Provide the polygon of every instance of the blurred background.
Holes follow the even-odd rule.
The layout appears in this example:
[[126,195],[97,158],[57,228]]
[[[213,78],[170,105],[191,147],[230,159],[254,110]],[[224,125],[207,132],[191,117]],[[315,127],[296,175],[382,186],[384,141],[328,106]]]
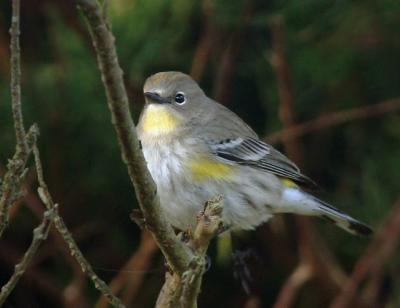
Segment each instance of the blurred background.
[[[214,241],[209,252],[211,267],[205,275],[199,307],[210,307],[328,307],[346,290],[349,277],[358,277],[356,296],[347,302],[354,307],[400,307],[400,278],[399,223],[384,224],[400,213],[395,206],[400,193],[400,3],[394,0],[332,1],[261,1],[114,0],[106,2],[108,17],[115,35],[120,63],[124,71],[133,116],[136,122],[143,105],[142,85],[148,76],[159,71],[176,70],[192,74],[207,94],[235,111],[262,136],[288,155],[323,188],[319,196],[372,226],[379,235],[369,239],[354,237],[321,220],[281,216],[241,238],[234,261],[225,240]],[[164,278],[164,260],[148,234],[142,232],[129,218],[130,211],[138,206],[118,148],[88,31],[81,14],[72,1],[22,0],[21,13],[22,82],[23,110],[26,127],[35,121],[42,131],[39,140],[46,180],[62,215],[84,254],[100,277],[106,280],[129,307],[153,307]],[[6,307],[103,307],[107,306],[72,258],[57,232],[52,231],[30,267],[6,303]],[[10,225],[0,243],[0,283],[4,284],[31,241],[32,231],[42,217],[43,207],[36,194],[36,176],[32,167],[25,183],[26,197],[12,207]],[[1,1],[0,7],[0,175],[4,174],[7,161],[13,155],[15,144],[10,105],[9,78],[9,49],[10,1]]]

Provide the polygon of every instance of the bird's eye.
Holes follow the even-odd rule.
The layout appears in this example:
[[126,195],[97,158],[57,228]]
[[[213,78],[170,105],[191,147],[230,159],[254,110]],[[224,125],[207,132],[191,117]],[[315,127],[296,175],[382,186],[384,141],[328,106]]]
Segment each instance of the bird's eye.
[[185,103],[186,101],[184,93],[180,92],[178,92],[175,97],[175,101],[176,103],[181,105]]

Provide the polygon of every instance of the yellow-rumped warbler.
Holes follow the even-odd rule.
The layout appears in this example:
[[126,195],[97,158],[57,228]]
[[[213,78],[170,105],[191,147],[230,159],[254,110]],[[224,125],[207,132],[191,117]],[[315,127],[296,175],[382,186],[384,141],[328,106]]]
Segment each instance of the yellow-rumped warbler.
[[186,230],[195,227],[197,213],[202,209],[205,202],[219,194],[224,194],[223,222],[233,230],[251,229],[265,222],[276,213],[291,213],[324,217],[350,233],[366,235],[372,233],[369,227],[302,190],[301,187],[315,185],[312,181],[301,173],[298,167],[286,157],[271,146],[260,140],[256,134],[248,125],[229,109],[207,97],[195,81],[189,76],[180,72],[160,72],[148,78],[144,86],[144,92],[146,103],[137,128],[149,170],[156,183],[162,207],[168,221],[176,228]]

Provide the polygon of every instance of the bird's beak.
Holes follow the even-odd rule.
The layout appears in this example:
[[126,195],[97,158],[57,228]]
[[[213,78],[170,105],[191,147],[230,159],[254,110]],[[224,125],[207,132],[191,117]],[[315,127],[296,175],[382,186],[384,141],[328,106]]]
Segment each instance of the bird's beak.
[[144,95],[147,99],[148,97],[148,102],[151,103],[168,104],[170,103],[168,99],[162,97],[158,94],[154,92],[145,92]]

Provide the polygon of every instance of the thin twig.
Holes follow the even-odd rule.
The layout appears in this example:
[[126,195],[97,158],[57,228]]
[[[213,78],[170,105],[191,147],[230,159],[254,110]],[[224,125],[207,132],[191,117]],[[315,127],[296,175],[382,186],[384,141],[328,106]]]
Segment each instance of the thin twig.
[[[123,302],[128,306],[133,306],[133,301],[140,288],[147,271],[151,264],[152,257],[157,250],[157,246],[149,231],[143,230],[140,244],[138,248],[131,257],[121,269],[117,276],[113,278],[109,285],[114,294],[118,294],[122,288],[123,290]],[[107,308],[107,302],[104,296],[101,296],[96,304],[95,308]],[[131,271],[135,272],[135,275],[126,275],[126,273]]]
[[[322,278],[325,283],[329,283],[337,287],[337,281],[344,276],[343,272],[333,258],[328,249],[322,240],[317,243],[314,229],[312,224],[307,217],[296,217],[299,244],[300,264],[296,270],[288,280],[281,292],[277,302],[278,307],[283,307],[281,303],[293,302],[293,298],[300,286],[313,276]],[[274,19],[271,27],[273,51],[271,62],[276,74],[280,109],[279,113],[282,123],[285,128],[289,128],[295,125],[294,98],[291,80],[289,65],[286,54],[285,43],[284,23],[283,18],[279,16]],[[287,138],[287,135],[283,135],[282,141],[289,156],[297,162],[301,163],[303,159],[303,152],[300,145],[297,140]],[[330,257],[326,259],[322,254]],[[299,275],[303,279],[298,279]],[[294,277],[296,283],[293,282]],[[324,264],[329,262],[329,265]]]
[[[271,27],[273,54],[272,52],[271,63],[274,69],[277,80],[277,84],[279,99],[279,116],[284,127],[289,127],[295,124],[294,99],[290,71],[285,48],[285,37],[283,20],[281,16],[277,16],[273,21]],[[316,259],[312,251],[312,227],[305,217],[296,217],[296,225],[298,232],[298,243],[300,258],[300,264],[308,264],[313,271],[316,267]],[[283,143],[286,151],[289,157],[298,163],[302,162],[302,152],[301,145],[295,140],[291,140],[283,139]],[[291,285],[290,278],[286,285]],[[298,284],[295,289],[300,288],[301,284]],[[279,302],[281,297],[277,297]]]
[[0,299],[0,307],[2,306],[7,298],[15,287],[22,276],[25,272],[28,267],[31,263],[38,250],[40,245],[47,237],[51,226],[52,218],[53,214],[55,213],[55,209],[48,209],[44,214],[43,219],[40,225],[33,230],[33,238],[30,246],[25,253],[22,259],[15,267],[14,273],[6,284],[1,288]]
[[12,112],[13,116],[16,139],[16,150],[14,155],[7,165],[7,169],[2,186],[2,194],[0,200],[0,238],[8,224],[8,212],[17,195],[20,195],[20,185],[24,176],[25,165],[28,159],[31,149],[31,145],[35,142],[36,136],[33,126],[31,127],[29,136],[25,135],[21,105],[21,91],[20,78],[21,74],[20,61],[20,48],[19,44],[20,24],[20,0],[12,0],[12,18],[10,30],[11,40],[10,46],[11,56],[10,62],[11,70],[11,80],[10,84]]
[[190,74],[194,80],[199,81],[202,77],[210,54],[213,46],[213,42],[216,36],[216,28],[215,23],[213,20],[213,2],[210,0],[202,0],[203,24],[203,32],[195,50],[192,63]]
[[196,256],[192,258],[191,262],[188,269],[184,274],[182,280],[183,284],[182,295],[180,300],[181,306],[191,308],[196,306],[197,297],[200,292],[201,283],[205,268],[205,255],[211,239],[222,230],[223,226],[221,217],[223,208],[223,196],[218,196],[206,202],[204,213],[203,212],[199,215],[197,225],[193,235],[193,239],[191,244],[194,248],[196,252]]
[[311,278],[313,274],[313,269],[307,264],[302,261],[292,273],[284,285],[281,289],[276,301],[273,306],[273,308],[287,308],[292,306],[293,302],[298,291],[301,286]]
[[[82,273],[84,277],[86,277],[81,268],[74,258],[71,254],[69,249],[64,240],[56,228],[51,228],[49,235],[49,240],[54,244],[50,247],[46,247],[48,248],[48,252],[43,252],[44,246],[41,251],[41,258],[46,257],[46,254],[61,254],[64,258],[64,259],[71,268],[74,274],[72,280],[73,280],[70,284],[66,286],[64,291],[60,291],[62,295],[65,306],[79,305],[77,306],[82,307],[88,306],[83,303],[84,299],[83,296],[84,288],[79,288],[79,290],[75,289],[73,293],[70,287],[77,288],[77,283],[83,283],[82,278]],[[33,213],[37,216],[42,215],[40,211],[43,206],[43,203],[35,191],[28,189],[26,194],[24,200]],[[35,172],[35,180],[37,177],[37,172]],[[78,304],[77,299],[82,301]],[[77,237],[75,233],[75,241]]]
[[366,285],[360,297],[364,303],[368,303],[373,307],[379,307],[377,306],[386,307],[384,299],[388,297],[382,298],[382,287],[385,283],[385,275],[386,269],[379,267],[371,270],[368,281],[366,281]]
[[21,78],[20,55],[20,46],[19,42],[20,28],[20,0],[12,0],[12,15],[11,26],[9,32],[11,36],[10,50],[11,52],[10,60],[11,72],[11,81],[10,85],[11,93],[12,109],[17,145],[17,150],[27,153],[28,151],[28,147],[25,136],[25,131],[23,121],[22,111],[21,104]]
[[[25,272],[24,276],[24,280],[29,286],[34,287],[30,289],[33,290],[38,291],[41,293],[46,294],[46,298],[50,301],[54,303],[58,307],[66,307],[62,297],[62,291],[56,277],[50,276],[49,273],[42,271],[44,270],[39,269],[32,264],[32,266],[29,270]],[[1,246],[0,253],[0,261],[3,267],[11,267],[16,265],[21,258],[19,251],[15,248],[3,242]],[[36,263],[37,257],[35,259],[33,263]]]
[[313,132],[318,131],[346,123],[351,121],[358,120],[381,115],[395,111],[400,109],[400,98],[395,98],[387,100],[372,105],[359,107],[332,113],[320,116],[317,118],[304,123],[292,125],[269,135],[265,138],[270,144],[275,144],[284,140],[291,140]]
[[129,109],[129,104],[123,80],[123,74],[119,65],[114,42],[115,40],[104,19],[101,9],[96,0],[77,0],[79,5],[87,21],[97,56],[98,63],[102,76],[102,80],[106,90],[108,104],[112,117],[112,122],[116,131],[122,154],[123,160],[127,167],[129,175],[135,189],[135,192],[147,226],[153,234],[168,263],[173,271],[181,275],[186,269],[189,262],[189,254],[185,246],[179,241],[170,225],[162,214],[160,206],[160,201],[156,191],[156,186],[147,168],[140,146],[139,142]]
[[205,268],[205,254],[210,241],[214,236],[223,230],[222,220],[223,196],[217,196],[206,203],[204,211],[199,214],[198,218],[198,222],[192,238],[188,245],[192,248],[193,254],[191,261],[187,269],[181,277],[175,274],[166,273],[166,280],[157,300],[156,308],[173,308],[177,307],[188,308],[193,308],[197,307],[197,298],[200,291],[202,279]]
[[371,272],[380,270],[388,258],[395,252],[400,240],[400,199],[398,199],[395,204],[391,212],[387,216],[386,222],[384,224],[376,234],[375,238],[367,248],[363,256],[359,259],[355,265],[349,280],[343,285],[341,291],[332,303],[330,307],[333,308],[341,308],[348,307],[355,296],[360,285]]
[[133,269],[133,270],[138,269],[142,272],[133,276],[129,274],[122,297],[125,303],[129,306],[133,306],[135,298],[140,292],[140,288],[147,273],[151,265],[152,258],[158,250],[158,248],[152,236],[149,231],[144,231],[142,236],[142,240],[138,249],[134,256],[129,263],[126,270]]
[[13,203],[23,196],[20,192],[21,184],[26,174],[25,166],[31,151],[32,147],[36,140],[38,134],[38,130],[36,125],[32,125],[26,135],[26,139],[28,146],[28,152],[23,152],[17,150],[12,159],[10,159],[7,165],[7,171],[4,177],[2,185],[2,192],[0,200],[0,239],[2,235],[8,224],[8,216],[9,210]]
[[96,289],[98,289],[108,300],[113,307],[125,307],[119,299],[113,295],[113,293],[105,282],[99,278],[92,268],[90,264],[83,255],[70,232],[69,231],[63,220],[58,214],[56,210],[58,206],[54,202],[46,184],[44,178],[42,165],[41,163],[39,150],[35,144],[33,150],[35,160],[35,164],[38,178],[39,185],[38,192],[39,196],[46,207],[49,210],[55,209],[53,220],[55,226],[68,246],[71,254],[74,257],[81,267],[83,272],[91,279]]
[[[294,100],[291,77],[289,66],[287,59],[285,47],[285,37],[283,20],[281,16],[277,16],[273,21],[271,28],[273,52],[271,58],[272,67],[274,68],[277,80],[277,84],[279,99],[279,115],[284,127],[292,127],[295,123]],[[288,140],[284,135],[283,141],[286,150],[289,155],[299,163],[302,161],[302,152],[299,143],[295,140]]]
[[214,90],[214,95],[215,100],[225,105],[229,100],[229,94],[231,93],[230,86],[235,68],[235,61],[241,49],[244,45],[243,42],[246,32],[246,28],[250,21],[253,14],[253,1],[245,0],[243,4],[243,13],[239,20],[236,30],[230,36],[227,46],[222,53],[216,74]]
[[221,218],[223,207],[223,196],[219,195],[212,199],[207,201],[204,211],[197,217],[198,221],[193,235],[192,245],[197,252],[204,255],[208,247],[209,243],[212,238],[222,227],[222,223]]

